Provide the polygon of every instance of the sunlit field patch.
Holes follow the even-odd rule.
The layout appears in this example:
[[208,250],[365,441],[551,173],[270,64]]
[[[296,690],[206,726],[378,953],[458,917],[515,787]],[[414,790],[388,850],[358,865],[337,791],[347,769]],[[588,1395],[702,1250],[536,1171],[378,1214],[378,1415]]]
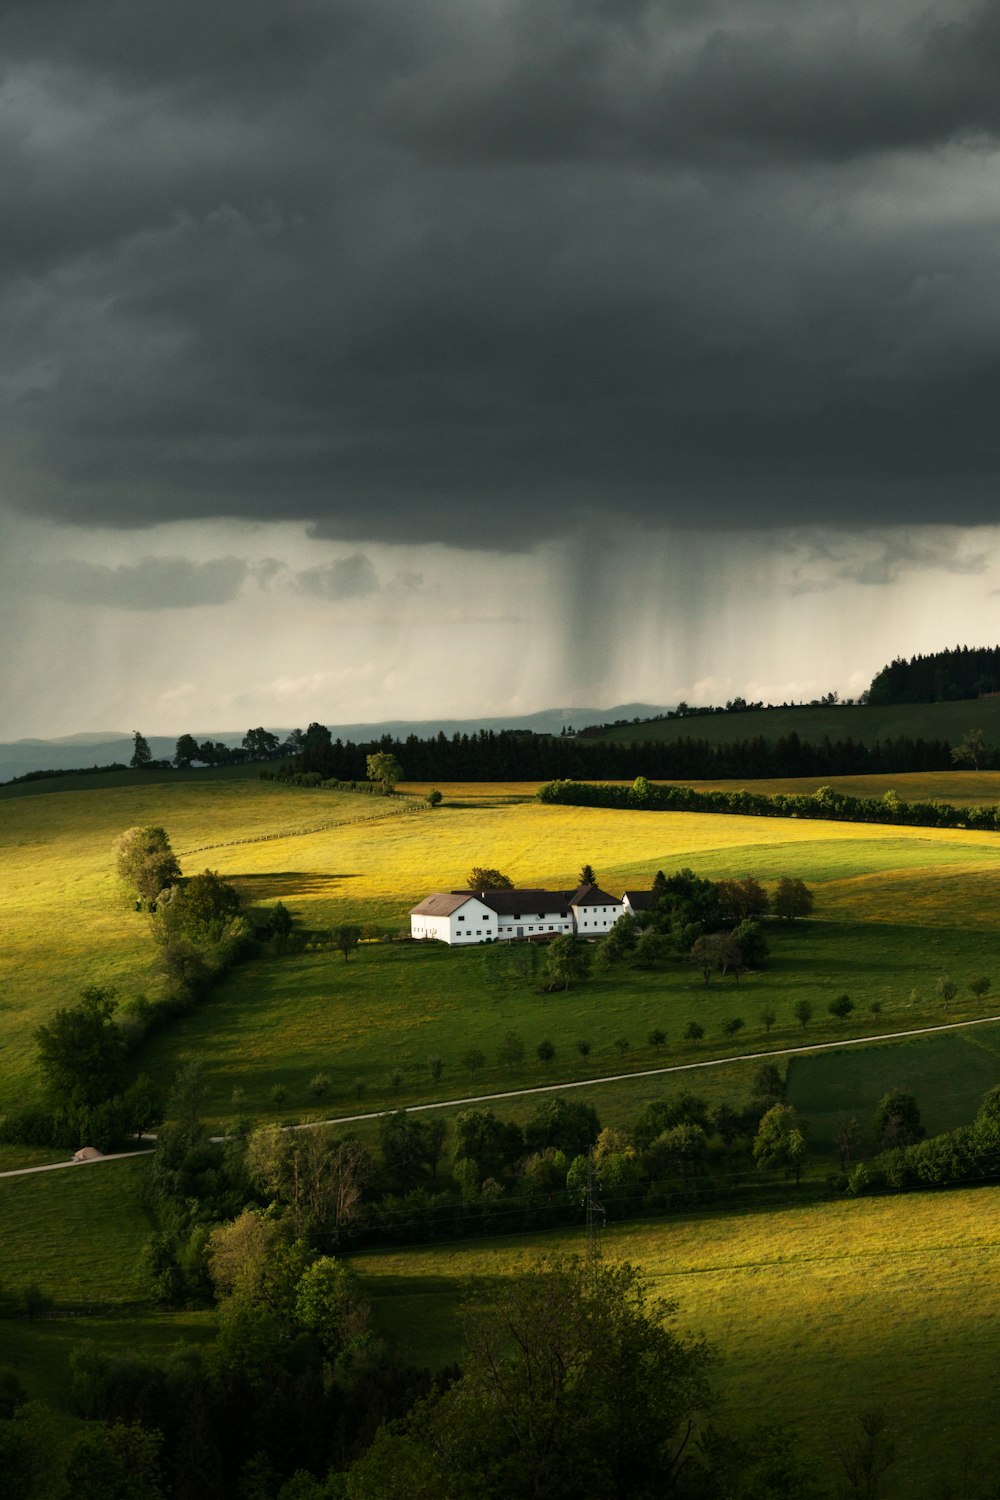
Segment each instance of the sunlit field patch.
[[[898,1496],[927,1493],[928,1470],[959,1463],[968,1433],[993,1434],[996,1377],[1000,1369],[995,1330],[1000,1292],[1000,1188],[813,1205],[770,1213],[715,1216],[610,1227],[603,1235],[603,1253],[642,1265],[658,1294],[677,1301],[679,1328],[705,1334],[718,1351],[717,1379],[728,1404],[728,1419],[748,1424],[769,1415],[797,1426],[808,1449],[825,1456],[854,1413],[876,1404],[884,1406],[899,1438],[900,1459],[886,1490]],[[507,1276],[547,1253],[584,1253],[583,1230],[485,1243],[354,1256],[351,1263],[374,1293],[381,1326],[407,1344],[415,1358],[445,1363],[460,1353],[460,1296],[476,1284]],[[996,1461],[993,1438],[981,1458]]]
[[[232,780],[40,795],[0,804],[4,868],[1,1006],[5,1049],[0,1068],[0,1108],[32,1082],[33,1028],[87,984],[115,984],[122,998],[156,990],[155,952],[145,919],[123,901],[111,871],[111,843],[134,822],[165,825],[187,873],[215,867],[253,902],[284,901],[302,927],[324,931],[339,921],[376,921],[405,931],[408,909],[430,890],[458,887],[473,864],[497,865],[522,885],[571,886],[585,860],[614,894],[685,864],[712,878],[752,873],[767,881],[792,873],[816,886],[820,918],[783,941],[789,954],[812,932],[802,951],[803,971],[777,963],[734,998],[715,987],[704,1000],[712,1026],[727,1013],[744,1014],[749,1026],[764,1000],[789,1000],[796,987],[812,985],[821,1004],[830,985],[893,1004],[916,987],[927,997],[937,974],[954,966],[957,980],[988,968],[987,938],[1000,921],[994,890],[998,837],[984,833],[538,805],[519,783],[445,785],[445,805],[397,813],[399,801]],[[351,992],[355,962],[340,975],[334,954],[309,955],[239,969],[197,1018],[157,1040],[154,1059],[164,1074],[192,1045],[230,1076],[259,1089],[285,1072],[299,1080],[328,1065],[385,1093],[387,1062],[377,998]],[[462,955],[444,954],[429,991],[406,948],[391,977],[403,1069],[417,1069],[429,1055],[454,1053],[464,1035],[496,1032],[474,968],[462,967]],[[633,976],[617,988],[597,981],[562,1009],[559,1046],[571,1045],[570,1028],[585,1027],[595,1047],[610,1046],[625,1029],[634,1048],[650,1027],[675,1025],[673,992],[699,988],[688,970],[675,968],[661,975]],[[518,1000],[510,1012],[534,1046],[555,1023],[535,1000],[529,1014]]]

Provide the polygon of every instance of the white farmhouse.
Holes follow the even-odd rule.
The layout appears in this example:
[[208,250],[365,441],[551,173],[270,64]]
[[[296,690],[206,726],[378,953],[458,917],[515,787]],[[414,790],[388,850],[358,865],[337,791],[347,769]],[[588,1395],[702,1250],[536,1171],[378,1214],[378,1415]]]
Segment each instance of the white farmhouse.
[[411,935],[415,938],[440,940],[450,945],[551,937],[569,934],[595,937],[604,936],[622,913],[621,903],[594,885],[582,885],[570,892],[555,892],[539,889],[439,892],[425,898],[411,913]]

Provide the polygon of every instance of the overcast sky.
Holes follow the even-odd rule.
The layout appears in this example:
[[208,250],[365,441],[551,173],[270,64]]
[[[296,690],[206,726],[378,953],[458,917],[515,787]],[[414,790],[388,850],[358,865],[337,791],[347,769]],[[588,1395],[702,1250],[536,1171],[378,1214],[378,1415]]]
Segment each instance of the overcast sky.
[[525,711],[548,705],[855,694],[892,655],[1000,638],[1000,281],[1000,6],[884,0],[419,0],[7,0],[0,17],[0,737],[140,727],[144,732]]

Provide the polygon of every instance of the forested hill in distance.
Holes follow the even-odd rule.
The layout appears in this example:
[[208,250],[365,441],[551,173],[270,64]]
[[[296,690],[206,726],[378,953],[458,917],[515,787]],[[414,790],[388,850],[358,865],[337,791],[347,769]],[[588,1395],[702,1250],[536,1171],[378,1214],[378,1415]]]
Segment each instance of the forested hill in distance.
[[[559,734],[563,728],[620,719],[647,718],[667,712],[663,706],[633,702],[609,708],[577,707],[556,707],[529,714],[477,718],[342,724],[326,720],[334,738],[366,744],[387,735],[395,739],[403,739],[412,734],[424,739],[443,734],[475,734],[481,729],[497,731],[507,729]],[[132,733],[97,731],[49,739],[28,738],[0,744],[0,782],[42,770],[68,770],[117,762],[128,765],[133,753]],[[190,731],[199,742],[208,739],[239,747],[247,728],[227,731],[198,730],[182,724],[174,736],[146,735],[153,759],[172,759],[180,734]],[[284,739],[293,726],[266,725]]]
[[687,739],[703,740],[714,746],[760,738],[772,744],[792,734],[810,744],[851,740],[869,746],[878,741],[904,739],[960,743],[968,731],[978,729],[989,744],[1000,744],[1000,696],[938,703],[912,703],[884,705],[814,705],[695,714],[637,724],[630,723],[587,733],[587,740],[623,743],[670,742]]
[[1000,646],[976,647],[962,646],[908,659],[896,658],[875,676],[868,691],[868,703],[875,705],[910,703],[930,703],[977,698],[1000,692]]

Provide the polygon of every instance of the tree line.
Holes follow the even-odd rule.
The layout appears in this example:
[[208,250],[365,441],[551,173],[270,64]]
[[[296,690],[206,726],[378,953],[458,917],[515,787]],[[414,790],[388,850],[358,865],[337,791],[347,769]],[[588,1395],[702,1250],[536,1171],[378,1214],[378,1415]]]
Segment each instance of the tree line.
[[856,797],[824,785],[811,794],[755,793],[744,789],[699,791],[689,787],[654,785],[642,775],[629,786],[588,783],[562,779],[542,785],[536,793],[538,800],[547,803],[633,809],[799,818],[907,826],[1000,830],[1000,805],[959,807],[940,801],[904,801],[891,789],[878,798]]
[[958,646],[938,652],[896,658],[876,674],[868,690],[868,702],[873,705],[964,700],[1000,692],[1000,646],[980,647]]
[[886,739],[867,746],[850,739],[809,744],[793,732],[772,742],[759,737],[718,745],[694,738],[619,744],[510,730],[399,739],[387,735],[377,742],[359,744],[334,738],[327,727],[312,723],[304,734],[302,748],[288,764],[293,773],[316,773],[321,780],[360,781],[366,777],[366,756],[379,751],[395,754],[411,781],[586,779],[590,777],[632,778],[639,772],[654,779],[708,779],[785,777],[924,772],[948,769],[953,765],[950,743],[940,740]]

